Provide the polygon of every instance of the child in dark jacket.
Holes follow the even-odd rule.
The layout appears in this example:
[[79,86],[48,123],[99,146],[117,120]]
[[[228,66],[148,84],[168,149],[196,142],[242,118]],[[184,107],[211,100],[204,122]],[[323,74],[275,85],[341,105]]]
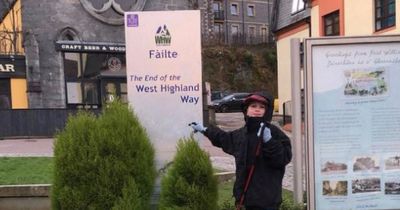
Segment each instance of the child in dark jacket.
[[292,156],[290,140],[280,129],[270,123],[272,118],[273,108],[272,98],[261,92],[257,92],[249,95],[244,101],[242,106],[245,117],[245,126],[239,129],[230,132],[226,132],[215,126],[210,126],[207,128],[198,123],[190,123],[195,132],[199,131],[209,138],[213,145],[222,148],[223,151],[234,156],[236,165],[236,179],[234,185],[233,193],[239,210],[243,204],[247,210],[278,210],[282,200],[282,182],[285,171],[285,167],[291,160]]

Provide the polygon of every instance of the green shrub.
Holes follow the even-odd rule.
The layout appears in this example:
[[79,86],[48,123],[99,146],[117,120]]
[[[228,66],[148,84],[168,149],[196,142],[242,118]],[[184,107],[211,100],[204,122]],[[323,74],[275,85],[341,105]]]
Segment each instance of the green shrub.
[[[220,188],[220,192],[223,195],[219,197],[223,199],[219,202],[220,205],[219,210],[236,210],[236,208],[234,204],[234,198],[230,198],[225,195],[228,191],[231,193],[233,188],[233,182],[223,182],[225,183],[220,183],[219,188]],[[295,204],[294,200],[293,199],[293,192],[283,189],[282,194],[282,203],[280,207],[280,210],[304,210],[308,209],[304,205],[300,204]]]
[[280,210],[303,210],[305,209],[303,205],[299,204],[296,204],[293,199],[293,194],[292,192],[287,190],[283,190],[282,197],[282,203],[280,207]]
[[271,70],[275,73],[277,69],[277,58],[276,49],[272,49],[270,50],[269,50],[264,53],[264,57],[265,63],[269,66]]
[[193,138],[181,139],[178,144],[177,152],[172,165],[170,169],[168,169],[167,174],[162,178],[160,199],[159,206],[159,210],[206,210],[216,210],[218,197],[217,179],[213,174],[213,169],[208,154],[204,152]]
[[[141,210],[149,208],[149,203],[156,175],[154,160],[154,150],[144,130],[128,106],[117,101],[108,105],[99,118],[87,113],[82,112],[68,119],[65,129],[57,136],[55,146],[55,159],[54,182],[52,192],[52,209],[136,209]],[[129,203],[136,200],[134,204]]]
[[274,47],[263,45],[235,47],[229,46],[207,46],[202,49],[203,67],[203,80],[209,82],[212,90],[227,90],[231,92],[251,92],[262,89],[268,90],[272,95],[277,96],[277,71],[276,50]]
[[224,200],[219,208],[221,210],[236,210],[236,208],[234,203],[235,202],[231,200],[233,199],[228,199],[230,200]]
[[122,210],[141,209],[142,203],[141,199],[139,194],[140,194],[139,190],[133,179],[129,179],[128,182],[122,191],[122,197],[119,198],[116,202],[112,210]]
[[249,51],[245,51],[243,55],[244,62],[248,65],[247,66],[251,67],[252,66],[254,61],[253,54]]

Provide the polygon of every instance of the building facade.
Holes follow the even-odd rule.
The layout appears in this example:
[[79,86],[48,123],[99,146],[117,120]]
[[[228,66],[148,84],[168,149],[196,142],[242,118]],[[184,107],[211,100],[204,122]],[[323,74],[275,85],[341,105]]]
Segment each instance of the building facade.
[[5,52],[0,54],[0,109],[19,109],[28,107],[27,101],[26,72],[25,58],[22,43],[22,38],[21,34],[22,29],[21,20],[21,7],[20,2],[1,1],[0,6],[0,16],[3,20],[0,24],[0,52]]
[[[28,108],[32,109],[41,108],[99,108],[105,101],[112,100],[116,96],[120,97],[123,101],[127,100],[125,44],[123,17],[123,12],[130,11],[181,10],[198,8],[207,9],[207,1],[181,0],[152,0],[120,1],[110,0],[106,2],[91,0],[68,1],[62,0],[45,0],[37,1],[21,0],[9,1],[1,1],[0,8],[0,104],[3,108]],[[203,11],[202,18],[206,18]],[[20,65],[21,61],[25,65]]]
[[290,39],[295,38],[303,39],[310,37],[337,36],[370,36],[379,35],[400,34],[400,28],[395,26],[400,22],[400,16],[395,14],[400,12],[400,4],[396,4],[396,0],[353,0],[349,1],[341,0],[332,0],[328,1],[314,0],[276,0],[277,9],[274,13],[274,31],[277,43],[278,71],[278,92],[280,112],[282,112],[282,104],[291,100],[291,78],[290,45]]
[[272,42],[270,29],[273,6],[273,0],[212,0],[212,14],[213,40],[219,43],[230,44],[253,44],[268,43]]

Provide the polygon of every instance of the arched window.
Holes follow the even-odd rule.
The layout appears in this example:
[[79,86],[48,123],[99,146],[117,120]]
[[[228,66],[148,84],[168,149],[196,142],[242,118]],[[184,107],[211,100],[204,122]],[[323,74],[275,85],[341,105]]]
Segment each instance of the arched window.
[[80,41],[79,35],[78,34],[76,30],[72,28],[68,27],[66,28],[65,28],[59,33],[58,40],[69,41]]
[[74,37],[70,34],[65,34],[65,37],[64,35],[63,40],[67,40],[72,41],[74,40]]

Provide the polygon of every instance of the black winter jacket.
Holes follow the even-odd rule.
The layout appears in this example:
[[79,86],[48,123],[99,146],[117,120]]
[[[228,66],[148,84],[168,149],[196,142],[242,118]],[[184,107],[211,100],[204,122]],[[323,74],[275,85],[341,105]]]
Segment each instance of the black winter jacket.
[[[282,181],[285,171],[285,167],[291,160],[292,156],[290,140],[280,129],[273,125],[268,124],[271,130],[272,139],[266,143],[262,143],[262,151],[260,155],[255,161],[255,169],[245,197],[244,206],[254,206],[262,208],[267,208],[278,209],[282,201]],[[236,180],[234,185],[233,194],[238,203],[243,191],[250,165],[255,158],[255,149],[259,140],[257,136],[257,129],[250,129],[246,126],[230,132],[226,132],[215,126],[210,126],[204,133],[210,140],[214,146],[222,148],[224,152],[234,156],[236,164]]]

